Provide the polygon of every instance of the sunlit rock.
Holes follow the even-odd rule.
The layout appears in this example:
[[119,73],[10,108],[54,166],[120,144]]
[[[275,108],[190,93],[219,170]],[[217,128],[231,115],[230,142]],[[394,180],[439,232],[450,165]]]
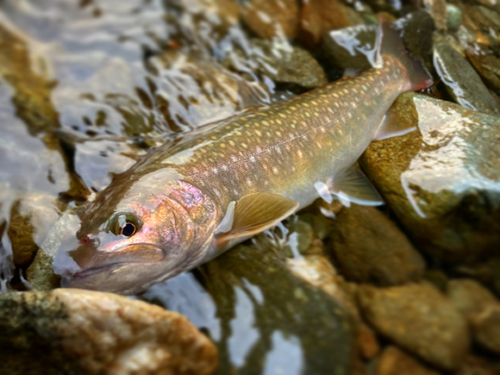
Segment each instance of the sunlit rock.
[[465,263],[493,253],[500,241],[500,169],[494,161],[500,159],[500,145],[497,140],[500,122],[499,118],[466,110],[457,105],[415,94],[402,94],[391,109],[391,121],[398,121],[413,126],[418,126],[418,130],[403,136],[372,143],[361,159],[363,167],[384,197],[407,232],[419,247],[431,256],[457,263]]
[[494,115],[500,115],[500,106],[490,94],[479,76],[474,69],[461,54],[456,51],[447,41],[443,40],[434,44],[434,66],[437,72],[451,97],[464,108]]
[[4,294],[0,298],[0,327],[2,334],[0,341],[0,356],[3,372],[8,373],[39,374],[97,374],[108,373],[133,374],[212,374],[217,364],[217,352],[212,343],[183,316],[143,302],[111,294],[69,289],[60,289],[50,292],[28,292]]

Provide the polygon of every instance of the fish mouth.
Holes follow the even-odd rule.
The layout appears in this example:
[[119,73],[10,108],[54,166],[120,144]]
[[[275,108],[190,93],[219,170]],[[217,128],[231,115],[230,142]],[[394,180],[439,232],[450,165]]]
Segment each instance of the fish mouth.
[[[165,259],[165,255],[161,248],[147,243],[141,243],[137,244],[131,244],[108,251],[104,249],[95,249],[93,255],[88,258],[78,259],[78,248],[75,252],[70,252],[60,257],[60,261],[59,271],[64,271],[55,273],[60,274],[64,279],[68,280],[89,278],[98,274],[107,273],[109,274],[118,269],[126,266],[131,267],[135,265],[157,263],[161,262]],[[76,267],[71,270],[64,264],[74,264]]]

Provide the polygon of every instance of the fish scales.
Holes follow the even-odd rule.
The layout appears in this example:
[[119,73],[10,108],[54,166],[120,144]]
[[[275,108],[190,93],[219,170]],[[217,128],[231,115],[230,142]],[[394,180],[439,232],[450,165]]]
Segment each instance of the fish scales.
[[[236,201],[245,195],[257,192],[265,192],[281,195],[299,202],[301,207],[309,204],[319,196],[314,188],[314,182],[327,180],[340,170],[350,167],[371,142],[384,115],[397,96],[407,88],[408,82],[403,69],[397,60],[388,56],[383,68],[369,70],[358,76],[336,82],[297,97],[291,100],[251,110],[230,121],[210,126],[204,135],[167,153],[161,150],[162,158],[156,161],[158,168],[172,167],[187,181],[202,189],[214,199],[220,207],[225,207],[232,201]],[[176,155],[191,149],[187,158],[180,158]]]

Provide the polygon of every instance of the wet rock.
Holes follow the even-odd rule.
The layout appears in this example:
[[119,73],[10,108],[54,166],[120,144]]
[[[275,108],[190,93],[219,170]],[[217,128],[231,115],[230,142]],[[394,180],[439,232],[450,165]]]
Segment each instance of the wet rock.
[[338,215],[331,237],[331,248],[335,259],[340,271],[348,280],[363,283],[373,283],[383,286],[397,285],[418,280],[422,276],[425,264],[421,256],[395,224],[376,208],[354,204],[349,208],[343,209]]
[[429,11],[433,19],[435,24],[438,31],[446,31],[447,27],[447,6],[445,0],[423,0],[424,5]]
[[495,298],[495,296],[477,282],[469,279],[459,279],[450,281],[448,288],[448,295],[457,309],[465,316],[472,328],[472,334],[476,341],[484,347],[496,353],[500,353],[500,301]]
[[444,369],[454,369],[458,367],[468,349],[469,341],[467,326],[465,320],[455,309],[450,301],[429,284],[423,283],[380,289],[366,285],[360,286],[358,290],[358,302],[363,315],[376,330],[410,352],[415,354],[431,364]]
[[451,31],[457,31],[462,23],[462,10],[458,7],[452,4],[447,4],[446,7],[447,13],[446,11],[447,17],[446,24],[448,29]]
[[300,15],[301,31],[301,37],[307,46],[315,46],[326,32],[364,23],[362,18],[356,12],[339,1],[335,0],[309,0],[303,4]]
[[491,29],[496,33],[500,33],[500,14],[496,11],[489,9],[486,7],[480,5],[478,6],[472,6],[467,8],[468,15],[479,28],[487,35],[489,34]]
[[374,25],[358,25],[350,27],[332,31],[324,35],[321,48],[327,59],[337,67],[343,70],[350,68],[353,69],[365,70],[371,68],[376,64],[374,50],[375,52],[376,31],[378,26]]
[[483,83],[480,77],[469,63],[452,47],[446,41],[440,41],[434,44],[434,58],[435,68],[442,81],[446,86],[448,93],[452,96],[454,100],[465,108],[493,115],[500,115],[500,108]]
[[375,374],[378,375],[439,375],[439,372],[431,369],[419,361],[403,351],[394,346],[390,346],[385,348],[380,357]]
[[255,34],[261,38],[267,38],[280,37],[289,39],[293,39],[297,36],[299,24],[299,4],[297,0],[251,0],[242,8],[242,17],[243,21]]
[[[308,51],[301,48],[273,41],[265,40],[254,40],[253,44],[253,48],[247,51],[251,55],[247,55],[241,50],[237,50],[235,54],[225,59],[223,64],[231,70],[244,74],[247,73],[246,68],[240,71],[241,66],[247,66],[254,72],[260,75],[268,77],[282,87],[297,90],[311,89],[319,87],[328,83],[324,70]],[[246,60],[250,66],[241,63],[242,60]]]
[[51,292],[19,293],[4,294],[0,298],[0,323],[2,334],[0,340],[2,369],[10,374],[58,374],[62,373],[85,374],[118,373],[123,374],[212,374],[217,364],[216,350],[212,343],[182,316],[142,302],[111,294],[69,289],[59,289]]
[[[377,30],[379,26],[371,24],[372,25],[359,25],[332,31],[323,36],[321,48],[327,59],[339,68],[344,70],[349,68],[354,69],[365,70],[376,65],[376,54],[375,56]],[[433,18],[425,11],[419,11],[408,14],[406,17],[398,19],[394,23],[394,27],[400,30],[405,46],[413,57],[425,61],[430,61],[433,40],[432,33],[435,28]]]
[[500,94],[500,59],[493,54],[489,54],[477,53],[476,51],[471,49],[467,49],[466,52],[469,59],[475,68],[484,80],[487,85],[498,94]]
[[[219,351],[219,361],[218,374],[229,374],[285,373],[290,375],[306,373],[331,373],[333,368],[335,374],[349,374],[353,362],[355,339],[351,313],[343,304],[337,301],[329,294],[294,275],[288,268],[280,246],[259,247],[257,242],[256,248],[240,245],[201,267],[195,278],[191,278],[189,283],[179,281],[175,278],[155,287],[154,293],[147,293],[147,297],[162,301],[170,308],[183,308],[188,317],[194,316],[201,326],[206,328]],[[183,304],[175,302],[182,298]]]
[[53,258],[40,249],[36,254],[32,262],[26,271],[26,279],[29,283],[32,291],[48,291],[56,288],[60,286],[60,277],[54,273],[52,265]]
[[418,126],[419,130],[403,136],[372,143],[361,159],[362,166],[384,197],[418,248],[437,258],[462,264],[483,259],[485,255],[492,254],[500,241],[500,174],[498,168],[489,161],[500,158],[500,147],[497,141],[500,118],[466,110],[454,104],[410,93],[401,95],[394,104],[389,115],[396,121],[412,126]]

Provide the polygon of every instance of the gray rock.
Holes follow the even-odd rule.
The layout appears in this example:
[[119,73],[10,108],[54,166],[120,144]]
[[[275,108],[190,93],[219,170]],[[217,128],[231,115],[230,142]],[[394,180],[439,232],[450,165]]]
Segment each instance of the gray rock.
[[420,357],[429,363],[443,369],[457,369],[469,347],[469,336],[466,321],[448,299],[429,284],[423,283],[380,289],[371,286],[363,285],[358,288],[358,301],[362,314],[376,330],[410,352]]
[[461,264],[479,260],[495,252],[500,243],[500,169],[491,161],[500,159],[500,145],[497,141],[500,127],[500,118],[466,110],[457,105],[409,92],[400,96],[390,111],[393,120],[409,126],[418,126],[419,130],[403,136],[372,143],[360,160],[365,171],[378,188],[418,248],[437,258]]
[[70,289],[60,289],[50,292],[30,292],[3,294],[0,298],[0,358],[3,373],[14,374],[101,374],[105,373],[138,374],[212,374],[217,364],[217,352],[212,343],[183,316],[143,302],[112,294]]
[[458,30],[458,29],[462,23],[462,12],[460,8],[452,4],[448,4],[446,5],[447,15],[447,19],[446,21],[447,27],[450,31],[454,31]]
[[435,68],[442,81],[446,86],[448,93],[452,96],[454,100],[465,108],[493,115],[500,115],[500,107],[491,95],[474,69],[450,44],[443,40],[434,44],[434,60]]
[[376,208],[364,206],[353,205],[349,208],[345,208],[338,214],[332,234],[331,249],[341,274],[351,281],[366,283],[374,283],[381,286],[397,285],[420,279],[426,264],[421,256],[395,224]]

